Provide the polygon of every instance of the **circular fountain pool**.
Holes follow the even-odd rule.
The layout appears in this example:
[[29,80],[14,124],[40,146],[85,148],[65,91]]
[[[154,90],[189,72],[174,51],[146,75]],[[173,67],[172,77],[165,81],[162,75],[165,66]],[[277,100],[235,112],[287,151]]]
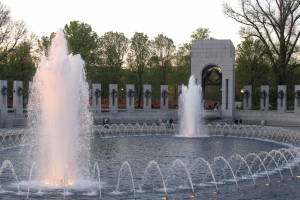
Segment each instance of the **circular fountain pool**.
[[[27,151],[20,147],[0,151],[0,162],[4,163],[2,167],[1,184],[2,192],[0,198],[13,199],[18,195],[25,199],[27,195],[33,199],[60,199],[64,197],[68,199],[96,199],[100,196],[104,199],[128,199],[132,198],[151,199],[159,199],[166,196],[170,198],[182,198],[196,194],[196,196],[213,195],[216,191],[222,193],[243,188],[268,184],[274,181],[281,181],[289,177],[295,177],[297,168],[298,155],[297,151],[282,144],[253,139],[217,136],[198,138],[186,138],[171,136],[154,136],[137,136],[104,138],[96,136],[91,142],[91,175],[79,183],[73,183],[64,187],[40,187],[38,183],[32,181],[28,188],[28,181],[31,167],[27,162],[23,153]],[[7,164],[5,160],[10,160],[13,167]],[[18,193],[18,184],[16,179],[21,180]],[[34,171],[31,178],[34,180]]]

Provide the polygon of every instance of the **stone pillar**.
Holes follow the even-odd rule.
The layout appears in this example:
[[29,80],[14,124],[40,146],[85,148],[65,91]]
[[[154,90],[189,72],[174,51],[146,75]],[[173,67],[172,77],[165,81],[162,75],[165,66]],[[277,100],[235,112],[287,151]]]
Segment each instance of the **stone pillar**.
[[234,114],[235,106],[234,104],[235,100],[235,80],[234,71],[228,70],[224,70],[222,74],[222,116],[229,118],[232,118]]
[[118,85],[116,84],[109,84],[109,108],[110,112],[117,112],[118,110]]
[[265,111],[269,110],[269,86],[267,85],[262,85],[260,88],[260,109]]
[[33,82],[31,81],[29,81],[28,85],[28,89],[27,94],[28,92],[27,99],[27,104],[26,106],[27,110],[27,114],[28,112],[29,102],[31,94],[33,91]]
[[30,95],[30,92],[31,94],[33,87],[32,89],[33,85],[33,82],[31,81],[29,81],[29,83],[28,87],[29,85],[28,90],[28,99]]
[[280,112],[285,112],[286,110],[287,90],[287,86],[285,85],[278,85],[277,98],[277,111]]
[[152,106],[152,89],[151,85],[146,84],[144,85],[143,86],[143,109],[146,110],[151,110]]
[[[29,107],[29,103],[31,96],[32,91],[33,93],[32,89],[33,91],[33,82],[31,81],[29,81],[28,84],[27,97],[25,106],[26,108],[26,115],[24,116],[28,117],[28,113],[30,112],[29,109],[30,109]],[[24,99],[23,99],[24,101],[26,100]]]
[[294,93],[295,98],[294,107],[294,111],[296,114],[300,114],[300,85],[295,85],[295,95]]
[[92,109],[94,113],[101,113],[101,93],[102,95],[101,88],[101,84],[92,84]]
[[161,97],[160,100],[160,109],[168,109],[168,85],[161,85],[160,90]]
[[178,95],[178,109],[181,109],[181,102],[182,104],[181,99],[182,89],[182,85],[178,85],[178,90],[177,95],[178,93],[177,97]]
[[133,111],[135,108],[135,89],[133,84],[126,84],[126,107],[127,111]]
[[0,122],[5,120],[7,117],[8,112],[7,97],[8,96],[7,81],[5,80],[0,80]]
[[246,110],[251,110],[252,108],[252,85],[245,85],[243,89],[243,109]]
[[23,91],[24,93],[23,86],[23,82],[21,81],[14,81],[13,84],[13,107],[17,116],[22,116],[23,114]]

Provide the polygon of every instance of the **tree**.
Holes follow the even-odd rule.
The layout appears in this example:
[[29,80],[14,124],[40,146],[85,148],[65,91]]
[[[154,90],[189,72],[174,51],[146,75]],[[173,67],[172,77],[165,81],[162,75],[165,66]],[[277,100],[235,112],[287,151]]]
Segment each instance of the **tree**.
[[19,80],[26,81],[26,82],[31,80],[35,72],[35,67],[31,54],[31,47],[30,43],[26,42],[24,42],[20,44],[9,54],[7,62],[8,73],[8,77],[10,77],[12,81],[13,80]]
[[1,28],[7,24],[10,20],[10,10],[8,9],[7,8],[5,5],[0,2],[0,28]]
[[191,38],[192,42],[196,40],[211,40],[215,38],[210,37],[210,30],[207,28],[200,28],[196,29],[191,35]]
[[[24,89],[25,89],[24,96],[24,101],[25,105],[27,103],[28,93],[28,82],[32,79],[34,75],[36,70],[32,55],[31,54],[31,44],[28,42],[23,42],[18,45],[12,50],[8,53],[4,52],[6,54],[5,59],[5,63],[2,65],[0,65],[0,78],[4,80],[9,80],[8,84],[9,92],[8,94],[9,98],[12,98],[12,81],[17,80],[23,81],[25,82]],[[1,54],[3,53],[2,51]]]
[[244,40],[241,44],[239,44],[237,48],[236,67],[236,76],[238,81],[240,82],[241,86],[248,84],[253,85],[254,88],[263,84],[267,84],[270,80],[267,80],[271,77],[265,75],[270,73],[270,63],[267,61],[263,43],[259,40],[255,40],[250,38]]
[[[267,84],[274,83],[274,75],[271,68],[270,63],[266,58],[266,54],[263,43],[259,40],[255,40],[251,38],[246,38],[242,43],[238,45],[236,53],[236,71],[235,69],[236,77],[236,85],[237,91],[239,91],[243,88],[244,85],[252,85],[254,89],[259,87],[261,85]],[[241,95],[238,93],[237,97]],[[254,99],[258,100],[256,97]],[[257,95],[256,93],[253,95]]]
[[48,56],[49,47],[50,47],[52,39],[55,37],[55,33],[53,32],[49,35],[51,36],[42,36],[41,39],[38,40],[38,48],[37,50],[40,55]]
[[100,39],[100,43],[101,53],[104,57],[104,61],[106,66],[112,66],[121,68],[123,64],[124,60],[124,56],[126,55],[128,48],[129,43],[129,39],[122,33],[110,31],[111,32],[106,32]]
[[152,65],[161,67],[162,71],[162,84],[166,84],[167,80],[167,67],[172,65],[172,60],[174,57],[175,46],[173,40],[162,34],[160,34],[156,37],[155,37],[153,41],[151,41],[151,59],[150,61]]
[[146,65],[148,62],[150,55],[150,42],[147,35],[143,33],[136,32],[131,39],[130,47],[127,59],[128,64],[129,68],[137,74],[137,83],[138,101],[139,107],[141,106],[142,92],[143,80],[143,76]]
[[99,39],[97,34],[92,30],[91,26],[85,23],[77,21],[71,21],[69,24],[65,25],[64,30],[68,43],[70,52],[74,54],[80,54],[83,59],[85,60],[86,66],[95,65],[99,62],[98,49]]
[[299,0],[267,0],[263,1],[259,0],[239,0],[241,7],[238,11],[227,4],[224,5],[225,14],[242,25],[241,33],[243,37],[254,37],[262,41],[268,57],[272,65],[273,70],[276,74],[278,84],[286,84],[289,74],[293,72],[295,68],[299,66],[299,64],[292,64],[291,61],[295,52],[297,51],[297,45],[300,35],[299,22],[300,14],[299,10],[300,2]]
[[25,23],[22,21],[11,21],[7,23],[5,27],[2,27],[6,30],[3,30],[1,40],[1,49],[4,51],[12,51],[16,46],[22,42],[27,39],[27,29]]
[[0,2],[0,49],[1,53],[0,62],[4,63],[8,56],[9,52],[14,50],[16,46],[17,46],[21,43],[27,39],[27,29],[24,22],[22,21],[13,21],[10,16],[10,11],[5,5]]
[[10,10],[8,9],[0,2],[0,78],[5,80],[18,80],[29,81],[32,77],[35,70],[34,65],[33,58],[31,54],[31,43],[24,21],[15,21],[11,19],[10,14]]
[[176,52],[175,57],[175,65],[178,66],[191,66],[191,44],[189,43],[184,43],[184,44],[179,46]]

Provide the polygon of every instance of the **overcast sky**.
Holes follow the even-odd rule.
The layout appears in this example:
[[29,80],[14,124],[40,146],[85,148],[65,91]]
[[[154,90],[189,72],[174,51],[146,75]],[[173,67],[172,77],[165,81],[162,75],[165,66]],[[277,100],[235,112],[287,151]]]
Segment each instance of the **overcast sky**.
[[234,4],[237,0],[2,0],[1,2],[5,4],[11,11],[12,19],[20,19],[24,20],[30,30],[39,36],[48,35],[52,32],[56,32],[59,28],[63,28],[65,24],[73,20],[76,20],[90,24],[94,30],[101,36],[104,33],[111,30],[125,33],[126,37],[131,37],[136,31],[145,33],[151,38],[160,33],[162,33],[173,39],[176,44],[181,44],[190,40],[190,36],[192,32],[199,27],[209,28],[211,32],[211,36],[218,39],[231,39],[236,46],[241,40],[238,33],[239,29],[239,25],[231,19],[226,17],[223,13],[223,9],[222,4],[226,1]]

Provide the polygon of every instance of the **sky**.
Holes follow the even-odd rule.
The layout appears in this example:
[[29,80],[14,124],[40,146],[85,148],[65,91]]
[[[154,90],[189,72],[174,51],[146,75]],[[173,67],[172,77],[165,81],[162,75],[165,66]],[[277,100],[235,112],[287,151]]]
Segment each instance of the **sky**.
[[52,32],[56,32],[60,28],[62,28],[71,21],[76,20],[89,24],[93,29],[100,36],[109,31],[115,31],[122,32],[129,38],[136,32],[144,32],[152,39],[157,35],[162,33],[173,39],[176,45],[182,44],[190,41],[190,36],[193,31],[200,27],[209,29],[211,36],[217,39],[231,39],[235,45],[239,44],[242,40],[238,34],[240,25],[233,20],[225,16],[223,12],[223,3],[226,1],[234,4],[237,0],[2,0],[1,2],[7,6],[11,11],[12,18],[16,20],[24,20],[29,30],[39,36],[48,35]]

